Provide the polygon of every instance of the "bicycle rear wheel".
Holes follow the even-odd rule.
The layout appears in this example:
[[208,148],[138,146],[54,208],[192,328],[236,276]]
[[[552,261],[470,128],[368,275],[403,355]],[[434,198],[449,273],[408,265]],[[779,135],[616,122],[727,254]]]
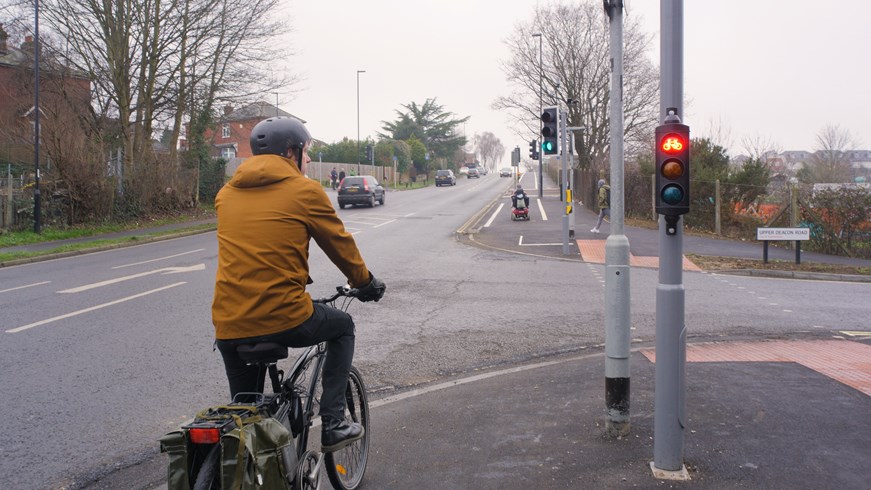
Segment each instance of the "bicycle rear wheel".
[[346,399],[345,421],[362,424],[365,432],[363,438],[338,451],[326,454],[325,458],[327,474],[334,488],[348,490],[356,489],[362,481],[366,468],[368,458],[370,433],[369,424],[369,409],[366,391],[361,374],[356,368],[352,366],[345,395]]
[[221,449],[220,444],[214,444],[207,453],[200,466],[193,486],[193,490],[217,490],[221,488],[220,471],[220,463]]

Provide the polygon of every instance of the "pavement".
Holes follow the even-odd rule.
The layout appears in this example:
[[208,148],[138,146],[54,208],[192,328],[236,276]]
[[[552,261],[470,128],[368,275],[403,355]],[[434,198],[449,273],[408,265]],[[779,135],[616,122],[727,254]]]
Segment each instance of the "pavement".
[[[371,401],[371,453],[363,489],[580,489],[667,488],[866,489],[871,479],[871,340],[805,338],[688,344],[686,354],[686,425],[681,431],[683,467],[663,470],[685,470],[689,479],[665,479],[654,476],[654,390],[655,352],[652,346],[634,348],[631,354],[631,418],[629,434],[620,438],[605,434],[604,357],[601,346],[568,355],[481,372]],[[599,236],[589,232],[596,215],[579,208],[569,254],[563,254],[561,204],[550,188],[540,204],[534,195],[530,222],[512,222],[508,217],[511,208],[495,211],[503,200],[499,198],[464,225],[459,234],[473,245],[561,260],[603,262],[607,224]],[[742,257],[761,257],[762,245],[685,236],[684,252]],[[636,267],[655,267],[657,231],[626,228]],[[143,488],[152,488],[166,464],[160,458],[141,468]],[[845,258],[803,253],[802,261],[841,261]],[[794,251],[771,249],[770,258],[794,259]],[[114,488],[112,476],[90,488]],[[848,260],[854,264],[871,265],[871,261]]]

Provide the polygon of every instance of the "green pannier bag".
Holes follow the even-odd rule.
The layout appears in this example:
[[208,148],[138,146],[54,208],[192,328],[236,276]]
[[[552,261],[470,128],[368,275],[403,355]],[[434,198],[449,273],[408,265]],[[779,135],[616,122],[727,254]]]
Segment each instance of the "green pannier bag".
[[188,469],[190,465],[189,460],[189,444],[185,435],[184,431],[180,429],[168,433],[160,439],[161,452],[167,453],[169,458],[167,480],[168,488],[174,490],[190,490],[189,476]]
[[[220,469],[222,490],[285,489],[291,488],[297,466],[295,446],[289,430],[275,418],[260,415],[257,406],[234,405],[210,408],[199,413],[193,423],[198,424],[213,422],[221,424],[232,418],[235,427],[221,435],[221,448]],[[189,474],[191,447],[183,429],[171,432],[161,438],[161,451],[169,454],[168,483],[169,490],[189,490],[190,481]]]

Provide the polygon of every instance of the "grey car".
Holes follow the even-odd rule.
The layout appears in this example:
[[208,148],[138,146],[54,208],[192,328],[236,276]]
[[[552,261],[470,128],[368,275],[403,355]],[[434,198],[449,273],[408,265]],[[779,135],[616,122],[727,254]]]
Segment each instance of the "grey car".
[[435,185],[438,187],[444,185],[452,186],[456,184],[456,178],[452,170],[446,169],[438,170],[435,177]]
[[346,177],[340,184],[338,191],[338,206],[343,209],[348,205],[366,205],[370,207],[374,207],[376,201],[382,205],[385,203],[385,191],[374,176],[367,175]]

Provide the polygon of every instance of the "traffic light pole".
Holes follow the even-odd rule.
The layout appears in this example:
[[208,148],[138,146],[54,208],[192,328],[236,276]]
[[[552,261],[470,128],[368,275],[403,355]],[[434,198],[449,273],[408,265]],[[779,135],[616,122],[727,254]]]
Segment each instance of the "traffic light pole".
[[605,4],[610,21],[610,49],[612,71],[610,94],[610,182],[612,196],[611,203],[611,231],[605,243],[606,263],[605,304],[605,384],[606,392],[605,397],[607,414],[606,431],[611,437],[626,436],[630,430],[630,342],[631,338],[629,242],[624,233],[624,152],[623,127],[624,123],[623,108],[623,0],[611,0]]
[[[685,321],[685,293],[682,277],[683,217],[670,218],[674,225],[666,223],[665,216],[659,215],[659,281],[656,291],[656,344],[654,434],[654,461],[650,464],[656,478],[688,480],[689,476],[683,463],[683,432],[686,426],[685,401],[686,326]],[[674,108],[678,116],[683,114],[683,0],[661,0],[661,91],[660,114],[661,122],[665,122],[668,108]]]
[[559,126],[562,130],[560,135],[561,139],[560,147],[561,153],[561,177],[562,199],[565,206],[565,211],[563,217],[563,255],[569,255],[569,217],[572,203],[571,192],[569,189],[568,166],[569,153],[568,150],[567,111],[560,110]]

